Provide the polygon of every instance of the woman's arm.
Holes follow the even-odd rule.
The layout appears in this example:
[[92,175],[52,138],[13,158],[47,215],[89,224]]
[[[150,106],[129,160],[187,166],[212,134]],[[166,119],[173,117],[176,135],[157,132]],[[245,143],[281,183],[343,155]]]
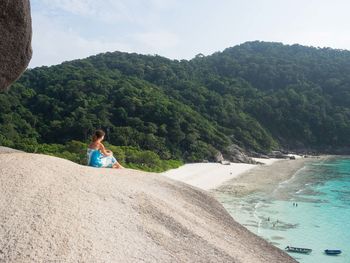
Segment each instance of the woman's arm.
[[110,151],[106,150],[103,144],[101,142],[99,148],[99,149],[102,153],[102,154],[106,156],[110,156],[114,154]]

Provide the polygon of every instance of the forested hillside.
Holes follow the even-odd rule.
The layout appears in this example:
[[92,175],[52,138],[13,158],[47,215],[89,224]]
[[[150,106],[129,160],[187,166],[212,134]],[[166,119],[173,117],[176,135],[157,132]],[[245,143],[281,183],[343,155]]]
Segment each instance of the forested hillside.
[[163,160],[174,159],[188,161],[213,160],[218,152],[229,154],[228,146],[236,144],[250,151],[267,152],[273,149],[315,149],[326,151],[350,147],[350,51],[314,48],[297,45],[288,46],[277,43],[248,42],[208,56],[198,55],[193,60],[171,60],[158,56],[150,56],[117,52],[101,54],[84,59],[68,62],[55,66],[30,69],[12,87],[9,92],[0,94],[0,144],[32,151],[42,144],[66,144],[72,141],[87,142],[94,129],[101,128],[107,131],[107,142],[119,146],[131,146],[135,149],[152,151]]

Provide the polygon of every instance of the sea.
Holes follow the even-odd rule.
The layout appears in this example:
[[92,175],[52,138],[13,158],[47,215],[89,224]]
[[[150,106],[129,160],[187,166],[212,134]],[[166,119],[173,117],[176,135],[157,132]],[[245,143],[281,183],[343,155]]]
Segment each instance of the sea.
[[[217,197],[234,219],[256,234],[260,236],[278,248],[284,249],[288,246],[308,248],[312,249],[311,253],[307,255],[295,253],[288,253],[299,262],[304,263],[350,263],[350,156],[347,157],[334,157],[309,162],[288,180],[279,184],[274,191],[268,194],[261,194],[257,193],[244,197],[238,198],[228,193],[216,193]],[[324,249],[342,249],[342,254],[335,256],[329,256],[324,253]]]

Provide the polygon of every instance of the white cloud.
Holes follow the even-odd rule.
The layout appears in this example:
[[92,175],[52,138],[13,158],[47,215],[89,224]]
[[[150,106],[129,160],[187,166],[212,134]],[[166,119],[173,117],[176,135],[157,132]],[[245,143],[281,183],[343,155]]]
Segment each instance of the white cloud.
[[72,29],[67,30],[60,27],[50,20],[50,18],[36,14],[33,18],[33,43],[33,58],[30,64],[30,67],[34,67],[44,65],[51,65],[60,63],[64,61],[87,57],[88,56],[103,52],[119,50],[124,51],[130,51],[129,46],[121,42],[112,40],[94,39],[90,39],[84,38]]
[[106,22],[127,21],[132,21],[132,13],[128,6],[128,2],[121,0],[116,1],[110,0],[99,1],[93,0],[37,0],[46,6],[50,11],[54,11],[56,12],[60,10],[74,15],[90,18],[94,20],[98,20]]
[[250,40],[260,40],[273,41],[349,49],[350,47],[348,10],[350,6],[349,2],[344,0],[338,0],[332,3],[327,0],[312,0],[308,1],[298,0],[268,0],[264,1],[258,0],[247,1],[239,0],[224,0],[219,3],[211,0],[196,0],[192,1],[174,0],[32,0],[34,29],[33,45],[34,49],[34,55],[31,66],[55,64],[67,60],[84,57],[102,52],[118,50],[148,54],[157,54],[176,59],[191,58],[198,53],[210,54],[216,51]]
[[178,5],[179,1],[173,0],[146,0],[146,2],[149,2],[151,6],[155,9],[163,9],[161,10],[173,8],[174,6]]
[[110,51],[117,51],[134,52],[146,54],[158,54],[174,58],[177,45],[180,43],[180,38],[169,30],[164,30],[164,26],[159,21],[164,10],[168,10],[172,5],[177,4],[175,0],[129,0],[106,0],[102,1],[88,0],[34,0],[35,6],[33,13],[33,58],[29,67],[58,64],[64,61],[82,58],[99,53]]
[[94,9],[92,9],[92,3],[94,2],[87,0],[39,0],[45,5],[52,10],[55,10],[60,9],[65,11],[71,13],[79,15],[91,15],[94,13]]
[[61,20],[55,20],[50,17],[35,12],[33,15],[33,58],[30,64],[31,68],[44,65],[51,65],[58,64],[62,62],[80,58],[84,58],[96,54],[111,51],[136,52],[146,54],[158,54],[172,58],[176,58],[176,51],[180,41],[179,37],[172,33],[165,31],[156,29],[143,33],[134,33],[121,36],[115,36],[112,34],[108,36],[98,37],[94,36],[86,37],[80,34],[74,28],[67,28],[62,25]]
[[159,50],[171,48],[176,47],[180,42],[180,41],[177,35],[164,31],[160,31],[156,32],[149,32],[137,34],[134,37],[134,39],[142,44],[146,45],[151,48],[155,50]]
[[[337,49],[349,49],[350,45],[350,40],[348,36],[349,34],[348,30],[337,29],[339,30],[328,31],[316,30],[303,31],[305,32],[295,31],[289,32],[289,34],[282,35],[278,38],[279,40],[289,44],[294,44],[298,43],[298,44],[311,46],[318,47],[329,47]],[[297,42],[296,39],[301,39]]]
[[140,16],[144,17],[153,16],[154,11],[158,11],[168,9],[175,4],[177,4],[175,0],[106,0],[102,1],[92,0],[36,0],[51,10],[51,12],[59,10],[75,15],[86,17],[88,17],[94,20],[98,20],[111,23],[120,21],[137,22],[142,23],[145,19],[139,20]]

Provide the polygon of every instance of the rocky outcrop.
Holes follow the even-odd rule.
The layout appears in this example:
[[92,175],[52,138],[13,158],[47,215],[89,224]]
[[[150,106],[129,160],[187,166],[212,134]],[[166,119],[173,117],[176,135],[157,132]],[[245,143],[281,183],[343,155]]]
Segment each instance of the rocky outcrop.
[[249,151],[249,156],[255,158],[268,159],[271,158],[267,155],[263,153],[259,153],[254,151]]
[[225,160],[221,152],[217,152],[217,153],[214,158],[214,161],[220,163],[225,161]]
[[281,152],[283,151],[279,151],[275,150],[277,151],[272,151],[267,155],[271,158],[282,159],[289,159],[289,156],[285,153]]
[[248,156],[242,148],[234,144],[233,144],[228,147],[223,155],[223,157],[227,160],[231,162],[238,163],[245,163],[252,164],[256,164],[258,163],[251,158],[249,157]]
[[21,75],[28,65],[32,56],[31,39],[32,35],[31,22],[30,5],[29,0],[0,0],[0,91],[6,90],[10,85],[13,82]]
[[236,262],[259,263],[296,262],[290,256],[249,231],[234,220],[219,202],[206,192],[158,174],[147,173],[128,169],[120,170],[85,167],[63,159],[44,155],[21,153],[0,154],[0,262],[124,262]]

